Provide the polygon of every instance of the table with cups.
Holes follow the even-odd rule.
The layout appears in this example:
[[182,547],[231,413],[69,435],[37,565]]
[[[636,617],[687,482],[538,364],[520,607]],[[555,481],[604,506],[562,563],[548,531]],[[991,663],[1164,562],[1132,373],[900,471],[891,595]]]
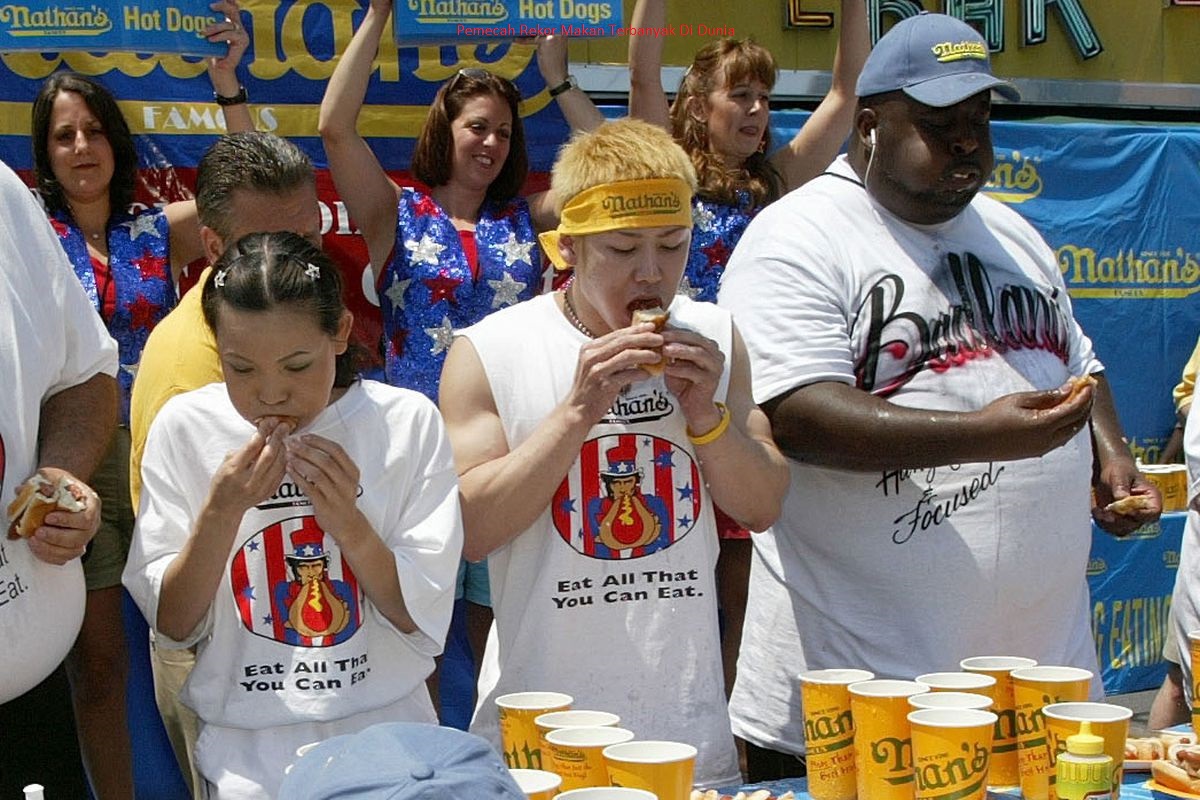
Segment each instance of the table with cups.
[[[799,676],[807,744],[808,779],[719,789],[727,795],[767,788],[774,796],[789,792],[814,800],[980,800],[1009,797],[1031,800],[1058,800],[1053,781],[1057,758],[1084,721],[1103,741],[1104,752],[1112,758],[1116,799],[1149,800],[1144,773],[1122,782],[1125,741],[1132,711],[1117,705],[1087,702],[1093,673],[1074,667],[1041,665],[1024,657],[986,657],[963,659],[959,671],[930,673],[907,680],[880,680],[863,668],[811,670]],[[576,710],[569,695],[553,692],[522,692],[497,698],[504,758],[530,800],[690,800],[696,748],[683,742],[639,741],[635,732],[621,728],[618,709]]]

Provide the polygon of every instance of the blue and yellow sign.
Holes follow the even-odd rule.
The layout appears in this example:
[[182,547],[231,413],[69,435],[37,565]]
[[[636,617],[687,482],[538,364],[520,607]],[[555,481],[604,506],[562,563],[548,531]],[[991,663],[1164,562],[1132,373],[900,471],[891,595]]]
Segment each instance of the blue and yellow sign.
[[0,5],[0,52],[77,50],[111,52],[173,53],[197,55],[223,55],[228,47],[223,43],[210,43],[202,34],[209,25],[222,20],[209,9],[207,0],[146,0],[142,1],[100,0],[86,4],[66,3],[55,0],[24,0]]
[[579,38],[591,38],[623,35],[622,25],[623,13],[621,0],[399,0],[392,9],[396,43],[418,45],[478,41],[496,41],[552,35]]

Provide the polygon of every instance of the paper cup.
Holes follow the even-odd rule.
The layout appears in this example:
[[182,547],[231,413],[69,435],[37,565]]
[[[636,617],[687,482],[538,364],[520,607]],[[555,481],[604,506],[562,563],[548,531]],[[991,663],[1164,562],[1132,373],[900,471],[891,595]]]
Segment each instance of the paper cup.
[[799,676],[804,715],[805,737],[807,753],[808,791],[814,800],[855,800],[857,792],[854,752],[854,728],[850,707],[849,684],[873,680],[873,673],[858,669],[825,669],[807,671]]
[[690,800],[697,749],[689,744],[666,741],[632,741],[606,747],[603,751],[611,784],[617,786],[644,789],[656,795],[659,800]]
[[609,787],[608,770],[602,753],[605,747],[630,741],[634,738],[634,732],[618,727],[579,727],[550,730],[546,736],[551,769],[563,778],[562,791],[588,787]]
[[1038,666],[1014,670],[1011,674],[1014,688],[1021,793],[1024,800],[1050,800],[1050,780],[1053,773],[1053,766],[1048,749],[1042,708],[1057,703],[1087,700],[1092,676],[1090,670],[1061,666]]
[[[1048,705],[1043,708],[1046,732],[1048,752],[1052,766],[1056,764],[1058,755],[1066,750],[1066,737],[1080,732],[1080,722],[1090,721],[1091,733],[1104,739],[1104,753],[1110,756],[1113,762],[1113,799],[1119,798],[1125,752],[1125,746],[1132,710],[1121,706],[1106,703],[1086,702],[1068,702]],[[1057,798],[1052,781],[1050,792],[1051,800]]]
[[1153,465],[1139,464],[1138,468],[1148,482],[1153,484],[1159,489],[1162,499],[1162,511],[1167,512],[1185,511],[1187,507],[1188,483],[1186,464],[1171,464]]
[[993,730],[998,717],[994,713],[975,709],[920,709],[909,713],[907,717],[911,730],[916,800],[943,800],[948,797],[957,800],[985,800]]
[[963,671],[988,675],[996,679],[991,695],[994,701],[991,709],[999,718],[994,730],[988,784],[992,788],[1009,788],[1019,785],[1019,771],[1017,751],[1015,700],[1010,674],[1012,670],[1036,666],[1037,662],[1029,658],[1005,656],[984,656],[964,659],[959,665]]
[[519,769],[509,769],[510,773],[520,788],[529,800],[554,800],[561,784],[561,778],[556,774],[543,770]]
[[965,692],[992,696],[997,682],[995,677],[986,673],[961,671],[963,672],[935,672],[917,676],[915,680],[928,686],[931,692]]
[[619,716],[610,712],[586,710],[568,710],[548,712],[535,717],[534,724],[538,731],[545,761],[546,741],[546,734],[552,730],[571,727],[596,727],[617,726],[621,720]]
[[574,700],[571,696],[556,692],[522,692],[503,695],[495,700],[499,715],[499,723],[504,760],[509,768],[542,770],[548,765],[548,760],[543,759],[541,740],[533,719],[547,712],[568,710]]
[[571,790],[557,795],[555,800],[659,800],[652,792],[639,789],[624,787],[596,787]]
[[869,680],[848,686],[855,729],[854,743],[857,797],[872,800],[913,800],[914,786],[911,738],[907,716],[910,710],[908,697],[929,691],[925,685],[912,681],[890,680]]
[[909,697],[908,702],[913,710],[934,708],[988,710],[992,707],[994,701],[987,695],[963,692],[952,692],[948,691],[936,692],[931,691]]

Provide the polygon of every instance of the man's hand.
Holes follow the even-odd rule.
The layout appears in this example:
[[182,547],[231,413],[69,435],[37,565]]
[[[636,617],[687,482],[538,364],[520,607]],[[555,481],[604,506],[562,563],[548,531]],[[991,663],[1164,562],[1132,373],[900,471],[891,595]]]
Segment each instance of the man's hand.
[[1015,393],[1001,396],[984,407],[979,413],[981,424],[991,431],[994,448],[988,457],[998,460],[1014,460],[1040,456],[1069,442],[1089,420],[1095,390],[1090,386],[1079,389],[1072,395],[1073,384],[1069,382],[1057,390]]
[[[1149,482],[1137,471],[1135,463],[1130,459],[1115,461],[1101,469],[1094,484],[1096,505],[1092,510],[1092,517],[1100,527],[1117,536],[1125,536],[1147,523],[1153,522],[1161,516],[1162,500],[1158,488]],[[1113,502],[1131,496],[1147,497],[1146,507],[1127,514],[1122,514],[1107,510],[1106,506]]]
[[101,519],[101,501],[93,490],[66,470],[52,467],[44,467],[38,471],[46,478],[56,483],[63,477],[82,489],[84,509],[77,512],[56,510],[48,514],[44,522],[28,540],[30,549],[37,558],[51,564],[62,565],[82,556],[98,529]]

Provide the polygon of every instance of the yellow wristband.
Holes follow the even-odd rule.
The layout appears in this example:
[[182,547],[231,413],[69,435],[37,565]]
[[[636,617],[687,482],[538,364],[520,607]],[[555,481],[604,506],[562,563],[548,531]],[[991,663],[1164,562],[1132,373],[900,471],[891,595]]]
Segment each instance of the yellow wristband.
[[690,428],[687,429],[687,435],[690,442],[696,445],[706,445],[720,438],[728,430],[731,420],[731,415],[726,405],[717,401],[715,405],[718,409],[720,413],[720,419],[716,426],[706,433],[699,435],[694,435]]

